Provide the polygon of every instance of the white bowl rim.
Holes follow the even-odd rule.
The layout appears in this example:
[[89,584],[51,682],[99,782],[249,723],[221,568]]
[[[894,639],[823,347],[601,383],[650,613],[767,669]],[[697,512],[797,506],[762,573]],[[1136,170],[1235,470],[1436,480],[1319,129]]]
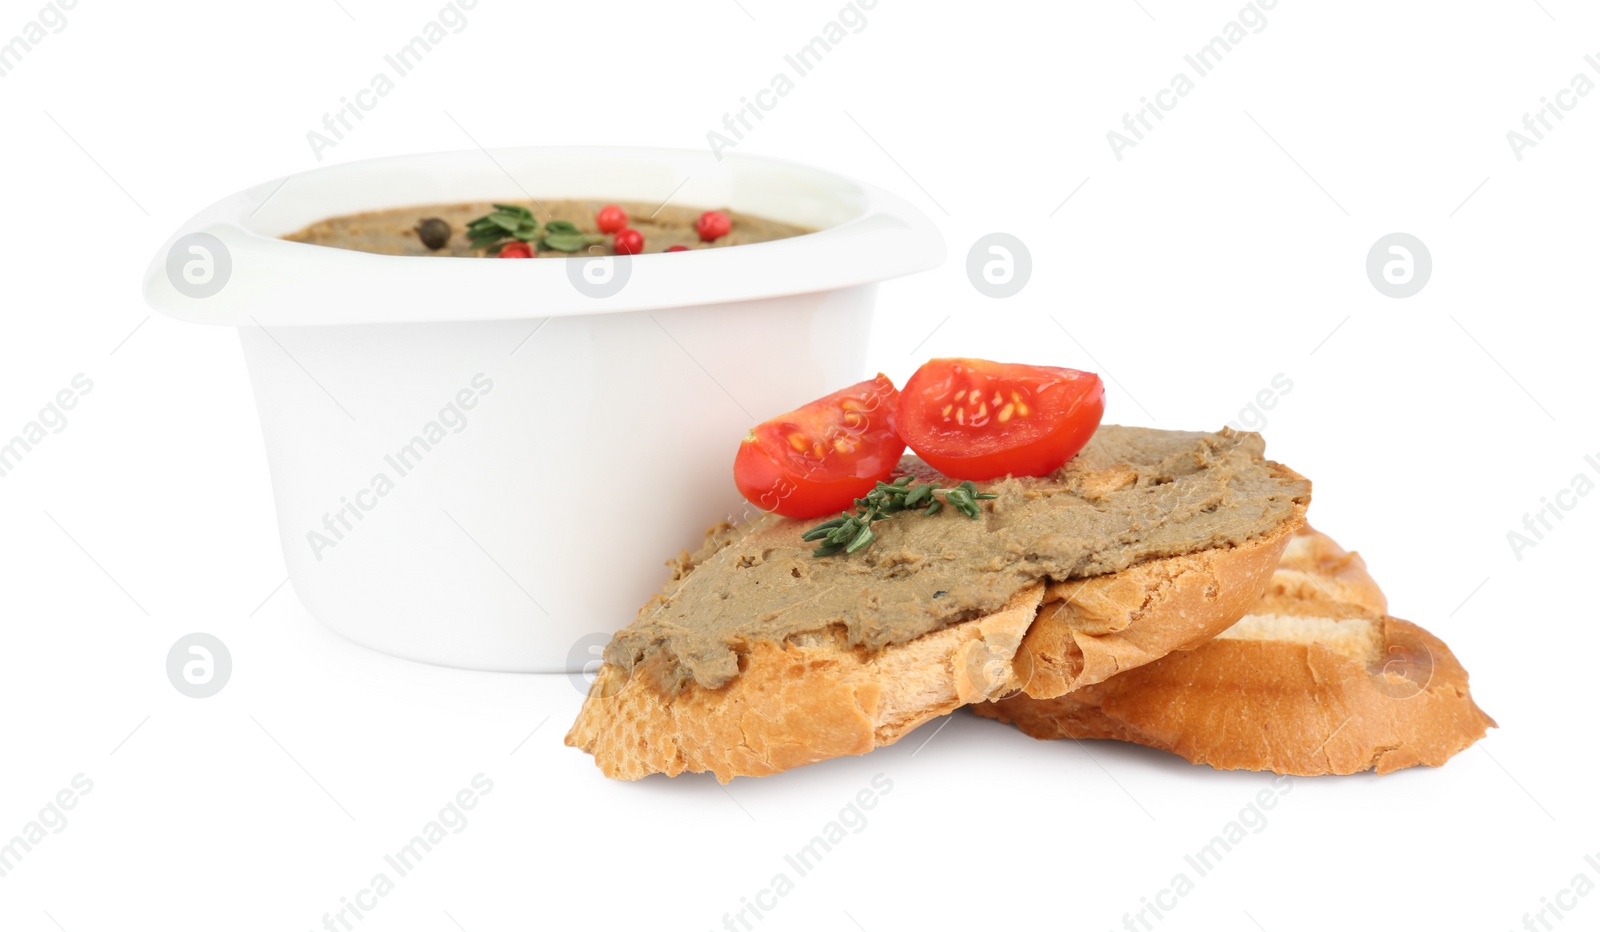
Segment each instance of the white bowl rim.
[[[146,301],[162,314],[191,322],[227,326],[303,326],[522,319],[648,310],[754,300],[864,285],[937,267],[946,254],[941,234],[923,212],[894,194],[829,171],[783,159],[733,153],[718,157],[701,150],[600,146],[560,146],[457,150],[386,157],[322,166],[246,188],[205,208],[171,235],[152,259],[143,282]],[[345,182],[382,185],[381,177],[412,171],[463,172],[482,179],[497,171],[518,188],[522,187],[505,167],[564,161],[573,166],[605,161],[689,171],[700,168],[725,178],[739,172],[787,174],[837,193],[855,215],[806,235],[759,244],[630,257],[626,288],[604,297],[579,292],[569,273],[570,264],[601,261],[593,258],[500,263],[475,257],[399,257],[286,241],[251,219],[280,191],[293,185],[302,198]],[[227,283],[213,295],[193,298],[179,289],[168,272],[175,244],[196,232],[216,237],[226,248],[231,267]],[[366,211],[419,204],[417,198],[387,192],[374,195]],[[480,199],[525,199],[486,181]]]

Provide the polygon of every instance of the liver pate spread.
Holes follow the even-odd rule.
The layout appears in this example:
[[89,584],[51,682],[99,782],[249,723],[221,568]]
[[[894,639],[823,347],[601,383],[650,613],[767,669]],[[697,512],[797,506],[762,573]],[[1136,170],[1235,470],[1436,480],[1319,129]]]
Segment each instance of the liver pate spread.
[[[386,255],[409,256],[479,256],[484,254],[473,250],[465,231],[469,222],[494,210],[492,203],[485,202],[407,207],[342,216],[320,221],[282,238],[293,241]],[[615,203],[628,213],[628,225],[644,235],[644,253],[663,252],[676,245],[694,249],[761,243],[813,232],[806,228],[723,209],[733,223],[730,232],[710,243],[702,243],[694,225],[704,209],[684,206],[590,200],[547,200],[536,202],[514,202],[528,207],[541,225],[553,220],[569,221],[585,233],[597,233],[596,214],[609,203]],[[439,218],[450,225],[451,236],[443,249],[431,250],[419,239],[416,227],[425,218]],[[604,241],[575,253],[540,250],[539,257],[563,257],[577,255],[614,255],[609,236]]]
[[[1016,591],[1041,578],[1064,580],[1116,572],[1145,561],[1238,544],[1273,532],[1310,498],[1310,482],[1266,459],[1261,435],[1225,429],[1217,433],[1168,431],[1105,425],[1074,459],[1048,477],[1009,478],[979,486],[997,494],[974,521],[948,508],[933,516],[905,512],[872,525],[878,541],[857,554],[816,558],[800,534],[815,522],[767,515],[744,527],[719,526],[698,553],[680,558],[675,577],[606,648],[605,659],[629,670],[648,654],[662,652],[672,660],[669,690],[693,681],[704,688],[719,689],[739,673],[737,649],[741,644],[838,629],[850,645],[875,651],[996,610]],[[923,479],[934,478],[924,465],[910,457],[902,464]]]

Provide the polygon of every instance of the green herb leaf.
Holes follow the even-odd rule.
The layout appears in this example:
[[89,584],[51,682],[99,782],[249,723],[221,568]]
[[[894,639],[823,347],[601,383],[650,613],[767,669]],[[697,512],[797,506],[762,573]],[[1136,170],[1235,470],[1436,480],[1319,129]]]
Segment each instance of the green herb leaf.
[[547,231],[544,238],[544,245],[549,249],[564,252],[577,252],[589,245],[586,239],[582,234],[560,233],[552,233]]
[[544,241],[548,248],[565,252],[578,252],[591,245],[605,241],[604,235],[577,232],[572,233],[558,232],[551,232],[547,226]]
[[802,534],[802,540],[811,541],[825,537],[834,529],[838,527],[847,520],[847,516],[841,516],[819,524],[809,529]]
[[859,518],[851,517],[830,532],[825,539],[828,544],[836,544],[841,546],[851,540],[862,526]]

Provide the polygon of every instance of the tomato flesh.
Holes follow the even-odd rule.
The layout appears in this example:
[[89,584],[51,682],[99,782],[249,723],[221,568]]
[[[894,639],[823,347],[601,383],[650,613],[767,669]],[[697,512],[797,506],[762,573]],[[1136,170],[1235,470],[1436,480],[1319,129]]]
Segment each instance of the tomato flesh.
[[741,443],[734,462],[734,479],[741,494],[758,507],[791,518],[809,518],[845,510],[893,472],[906,446],[893,430],[892,415],[898,395],[891,380],[881,375],[826,396],[753,428]]
[[927,464],[947,476],[958,479],[986,480],[1008,475],[1043,476],[1056,470],[1079,452],[1096,430],[1104,413],[1104,387],[1098,375],[1071,369],[960,358],[932,359],[917,370],[902,389],[895,411],[895,424],[902,438]]

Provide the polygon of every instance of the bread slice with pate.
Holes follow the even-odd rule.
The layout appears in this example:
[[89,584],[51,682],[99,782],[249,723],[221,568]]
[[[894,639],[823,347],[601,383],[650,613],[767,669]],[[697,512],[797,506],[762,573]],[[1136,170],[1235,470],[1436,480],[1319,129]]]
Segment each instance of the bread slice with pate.
[[1373,770],[1381,774],[1421,764],[1438,766],[1482,737],[1496,723],[1471,700],[1466,672],[1445,643],[1415,624],[1388,616],[1386,600],[1358,554],[1346,552],[1330,538],[1306,527],[1290,543],[1268,589],[1252,611],[1214,639],[1049,700],[1021,694],[973,707],[979,715],[1013,723],[1033,738],[1115,739],[1167,750],[1199,765],[1297,775],[1345,774]]
[[[1059,694],[1203,642],[1231,625],[1259,598],[1310,501],[1310,482],[1265,457],[1261,436],[1227,429],[1214,433],[1166,431],[1105,425],[1074,459],[1049,476],[1004,479],[978,486],[995,494],[974,520],[950,508],[932,516],[910,511],[872,525],[877,541],[859,553],[816,557],[801,534],[813,523],[766,515],[744,527],[718,525],[696,553],[679,556],[668,583],[612,641],[566,742],[592,754],[605,776],[630,780],[654,773],[712,772],[718,779],[767,774],[892,743],[921,724],[958,707],[1018,693]],[[943,480],[911,457],[901,467],[922,480]]]

